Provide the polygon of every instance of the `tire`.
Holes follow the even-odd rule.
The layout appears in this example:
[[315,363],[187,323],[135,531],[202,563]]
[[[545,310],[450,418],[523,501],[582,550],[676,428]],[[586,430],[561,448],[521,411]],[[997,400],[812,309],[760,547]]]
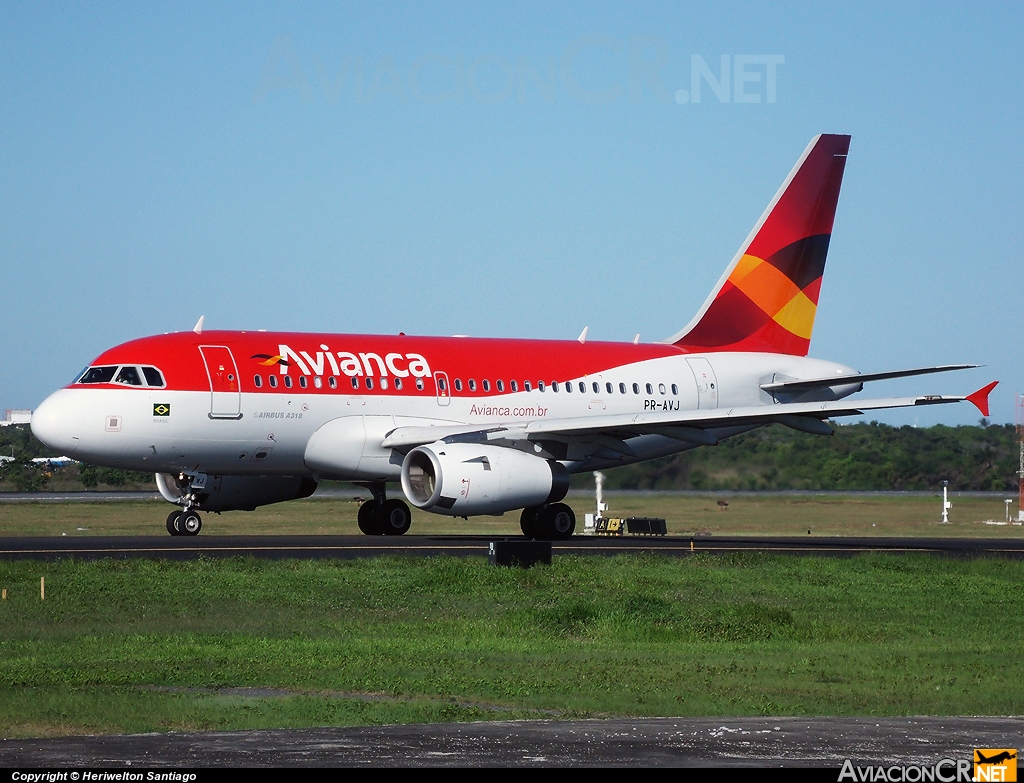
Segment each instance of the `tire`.
[[190,536],[194,536],[198,535],[202,528],[202,521],[200,515],[194,511],[183,512],[178,518],[177,525],[180,531],[179,535]]
[[536,537],[545,540],[565,540],[571,538],[575,529],[575,514],[568,505],[561,503],[555,503],[538,510],[536,517]]
[[179,510],[173,510],[168,516],[166,522],[166,529],[171,536],[178,536],[182,534],[179,532],[178,521],[180,516],[183,512]]
[[402,535],[407,532],[411,524],[411,512],[407,504],[399,499],[391,499],[385,501],[379,508],[375,515],[378,532],[385,535]]
[[377,506],[376,501],[370,500],[360,505],[358,512],[357,523],[361,532],[366,535],[380,535],[381,533],[378,525],[376,512]]
[[576,520],[574,512],[567,504],[560,503],[550,505],[547,510],[550,520],[550,528],[553,532],[554,536],[554,540],[566,540],[572,537],[575,529]]
[[538,509],[534,507],[523,508],[520,521],[521,528],[523,535],[527,538],[533,539],[538,537],[537,524],[537,515]]

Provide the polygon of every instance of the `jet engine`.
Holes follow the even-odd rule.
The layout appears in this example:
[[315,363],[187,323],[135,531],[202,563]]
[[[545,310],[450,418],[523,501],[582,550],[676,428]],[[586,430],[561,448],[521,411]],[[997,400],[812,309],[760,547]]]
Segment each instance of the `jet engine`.
[[[191,490],[197,501],[196,508],[204,511],[217,512],[239,510],[251,511],[260,506],[308,497],[316,491],[317,483],[313,478],[306,476],[215,476],[211,475],[191,478]],[[189,490],[189,484],[180,484],[177,477],[171,474],[156,474],[156,482],[161,495],[170,502],[182,505]]]
[[401,472],[401,483],[406,496],[411,503],[420,509],[451,516],[465,516],[485,514],[501,514],[506,511],[558,501],[565,497],[569,486],[569,473],[560,463],[505,447],[467,443],[447,443],[441,441],[412,449],[404,459]]

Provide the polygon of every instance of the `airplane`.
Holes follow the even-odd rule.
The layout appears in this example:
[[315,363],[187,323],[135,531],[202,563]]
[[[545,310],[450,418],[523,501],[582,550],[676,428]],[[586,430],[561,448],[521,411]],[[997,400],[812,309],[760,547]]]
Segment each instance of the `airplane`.
[[1014,751],[1004,750],[987,759],[980,750],[975,749],[975,754],[977,757],[975,764],[990,764],[997,765],[1004,761],[1016,759],[1017,755]]
[[411,511],[405,500],[387,495],[387,485],[399,483],[406,500],[419,510],[450,516],[496,515],[521,509],[520,526],[525,536],[558,541],[575,533],[575,514],[564,502],[571,474],[601,470],[678,453],[775,423],[812,434],[832,434],[827,419],[884,409],[971,401],[985,416],[994,382],[968,395],[846,400],[867,382],[975,367],[951,365],[862,374],[844,365],[807,356],[850,136],[822,134],[813,138],[697,314],[675,335],[657,343],[589,341],[586,328],[576,341],[416,336],[207,331],[202,317],[192,331],[143,337],[106,350],[68,385],[49,396],[34,413],[31,430],[41,442],[77,461],[154,473],[161,496],[176,506],[165,522],[170,535],[198,535],[204,512],[244,510],[312,495],[321,480],[345,480],[367,488],[373,496],[359,507],[358,528],[366,535],[403,535],[411,525]]

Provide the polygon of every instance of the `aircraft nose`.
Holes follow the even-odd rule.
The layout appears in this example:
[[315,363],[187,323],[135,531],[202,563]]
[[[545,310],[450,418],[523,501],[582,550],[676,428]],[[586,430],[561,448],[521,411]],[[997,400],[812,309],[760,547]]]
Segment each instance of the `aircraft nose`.
[[33,435],[48,447],[66,456],[71,456],[79,446],[78,419],[74,414],[73,401],[65,389],[51,395],[38,406],[32,415],[31,428]]

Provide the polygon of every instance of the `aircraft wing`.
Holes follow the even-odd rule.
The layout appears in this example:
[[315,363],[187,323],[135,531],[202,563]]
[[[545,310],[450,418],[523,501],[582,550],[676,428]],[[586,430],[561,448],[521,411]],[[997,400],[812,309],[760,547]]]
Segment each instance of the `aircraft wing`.
[[685,411],[656,411],[506,423],[482,426],[473,424],[459,425],[400,427],[388,433],[382,443],[382,447],[405,450],[447,438],[460,441],[482,441],[504,439],[537,439],[541,436],[550,437],[587,438],[631,456],[633,451],[623,441],[628,438],[648,434],[658,434],[679,440],[704,445],[713,445],[718,442],[713,430],[733,427],[779,423],[792,428],[817,434],[831,434],[832,430],[824,421],[829,418],[862,414],[866,411],[954,403],[967,400],[975,404],[984,415],[988,415],[988,396],[997,381],[969,395],[961,396],[932,395],[875,399],[824,401]]

